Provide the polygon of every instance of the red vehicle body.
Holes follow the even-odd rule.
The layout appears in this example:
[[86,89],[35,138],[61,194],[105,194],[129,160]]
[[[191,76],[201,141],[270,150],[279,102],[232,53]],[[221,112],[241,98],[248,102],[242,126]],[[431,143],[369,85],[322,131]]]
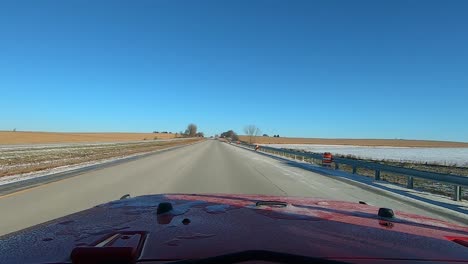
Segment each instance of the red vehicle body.
[[468,262],[468,228],[429,218],[396,211],[394,216],[378,216],[379,208],[359,203],[332,201],[308,198],[250,195],[197,194],[168,194],[144,196],[119,200],[98,206],[87,210],[17,232],[0,238],[0,263],[164,263],[189,259],[194,263],[235,263],[244,261],[248,263],[263,260],[273,263],[279,262],[328,263],[342,262],[347,263],[431,263]]

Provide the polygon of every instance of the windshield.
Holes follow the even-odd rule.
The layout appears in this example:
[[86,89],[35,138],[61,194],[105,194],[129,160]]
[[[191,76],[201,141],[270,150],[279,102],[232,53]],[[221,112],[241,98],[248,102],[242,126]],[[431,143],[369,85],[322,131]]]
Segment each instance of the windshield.
[[3,1],[0,5],[0,236],[5,235],[119,199],[157,194],[199,194],[264,195],[283,197],[302,197],[359,204],[389,209],[444,221],[467,227],[468,189],[468,30],[468,3],[461,1],[97,1],[47,1]]

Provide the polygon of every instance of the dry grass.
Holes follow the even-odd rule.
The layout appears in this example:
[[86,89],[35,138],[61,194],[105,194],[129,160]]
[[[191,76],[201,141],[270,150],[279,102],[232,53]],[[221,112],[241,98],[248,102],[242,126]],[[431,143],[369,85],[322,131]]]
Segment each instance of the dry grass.
[[73,143],[106,142],[118,142],[127,141],[146,140],[160,139],[171,139],[176,137],[176,134],[151,133],[67,133],[45,132],[22,132],[0,131],[0,144],[36,144],[59,143]]
[[[382,146],[405,147],[448,147],[446,148],[455,147],[466,148],[468,147],[468,143],[462,142],[437,141],[421,140],[409,140],[387,139],[333,139],[311,138],[292,138],[282,137],[278,138],[270,137],[259,137],[254,137],[253,142],[260,144],[310,144],[333,145],[344,145],[367,146]],[[248,142],[250,138],[247,136],[239,136],[240,140]]]
[[183,145],[193,143],[202,140],[202,138],[188,138],[190,139],[167,141],[153,141],[130,143],[120,143],[86,146],[52,147],[46,148],[9,150],[4,152],[4,156],[0,161],[0,177],[25,173],[35,172],[65,166],[75,165],[88,162],[94,162],[111,158],[123,157],[139,153],[144,153],[179,145]]

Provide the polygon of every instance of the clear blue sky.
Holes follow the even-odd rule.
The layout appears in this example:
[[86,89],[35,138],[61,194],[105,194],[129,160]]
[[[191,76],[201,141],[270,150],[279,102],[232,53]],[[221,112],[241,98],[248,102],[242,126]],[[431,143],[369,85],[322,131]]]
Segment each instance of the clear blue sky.
[[189,122],[194,122],[208,135],[232,129],[240,133],[246,124],[256,124],[264,133],[285,136],[320,137],[430,139],[468,141],[468,1],[252,1],[248,0],[232,1],[55,1],[1,1],[0,7],[0,130],[75,131],[109,131],[150,132],[154,130],[182,131]]

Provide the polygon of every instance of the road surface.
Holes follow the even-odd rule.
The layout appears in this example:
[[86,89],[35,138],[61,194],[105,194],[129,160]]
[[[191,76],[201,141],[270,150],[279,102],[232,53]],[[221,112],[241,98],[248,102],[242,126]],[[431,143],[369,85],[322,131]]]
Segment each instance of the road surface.
[[441,219],[441,217],[399,202],[356,187],[335,179],[289,165],[287,162],[260,155],[251,151],[214,140],[206,140],[204,142],[164,152],[114,166],[91,171],[69,178],[9,194],[0,197],[0,235],[8,233],[92,207],[96,205],[118,199],[127,193],[133,197],[146,194],[167,193],[214,193],[259,194],[313,197],[356,202],[363,201],[376,206],[391,208]]

